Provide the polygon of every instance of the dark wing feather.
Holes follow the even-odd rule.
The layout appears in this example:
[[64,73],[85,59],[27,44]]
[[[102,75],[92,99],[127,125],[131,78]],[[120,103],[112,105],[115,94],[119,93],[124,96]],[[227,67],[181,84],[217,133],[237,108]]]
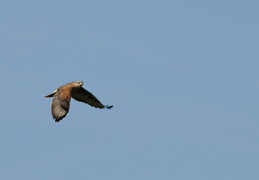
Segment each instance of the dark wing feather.
[[62,89],[58,90],[54,97],[52,101],[51,108],[52,115],[56,122],[58,122],[66,116],[69,110],[69,108],[71,97],[71,89],[73,88],[65,88],[67,89]]
[[81,87],[79,88],[74,88],[71,93],[72,98],[76,99],[75,100],[83,102],[88,104],[94,107],[99,108],[112,108],[112,106],[104,106],[92,93]]

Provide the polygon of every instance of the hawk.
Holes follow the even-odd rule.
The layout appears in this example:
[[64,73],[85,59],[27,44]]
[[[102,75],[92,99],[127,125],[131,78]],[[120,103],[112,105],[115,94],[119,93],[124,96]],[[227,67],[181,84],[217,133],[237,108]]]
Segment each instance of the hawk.
[[51,111],[53,119],[55,119],[55,122],[58,122],[64,118],[67,114],[69,110],[70,103],[71,97],[76,100],[82,102],[86,103],[96,108],[104,109],[105,108],[110,109],[114,106],[103,105],[93,94],[82,87],[83,83],[82,81],[76,81],[65,84],[59,87],[52,93],[44,97],[54,97],[51,104]]

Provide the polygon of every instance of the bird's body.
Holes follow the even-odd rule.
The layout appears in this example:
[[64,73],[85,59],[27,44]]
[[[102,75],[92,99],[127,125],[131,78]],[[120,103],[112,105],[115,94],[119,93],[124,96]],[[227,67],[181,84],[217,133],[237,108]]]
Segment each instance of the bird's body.
[[82,81],[74,81],[61,86],[58,88],[52,93],[44,97],[53,97],[52,104],[51,102],[51,107],[52,117],[56,120],[54,121],[58,122],[66,116],[69,110],[69,108],[71,97],[78,101],[86,103],[94,107],[104,109],[102,108],[106,108],[110,109],[114,106],[104,106],[93,94],[82,87],[83,83]]

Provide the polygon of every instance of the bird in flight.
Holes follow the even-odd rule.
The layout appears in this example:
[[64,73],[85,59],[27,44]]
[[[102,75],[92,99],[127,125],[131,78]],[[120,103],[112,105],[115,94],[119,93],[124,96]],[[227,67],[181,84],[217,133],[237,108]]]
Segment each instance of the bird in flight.
[[59,87],[52,93],[44,97],[53,97],[53,99],[51,105],[51,111],[53,119],[55,119],[55,122],[58,122],[64,118],[67,114],[69,110],[70,103],[71,97],[76,100],[82,102],[86,103],[96,108],[104,109],[105,108],[110,109],[114,106],[104,105],[93,95],[93,94],[82,87],[84,82],[80,81],[75,81],[68,83]]

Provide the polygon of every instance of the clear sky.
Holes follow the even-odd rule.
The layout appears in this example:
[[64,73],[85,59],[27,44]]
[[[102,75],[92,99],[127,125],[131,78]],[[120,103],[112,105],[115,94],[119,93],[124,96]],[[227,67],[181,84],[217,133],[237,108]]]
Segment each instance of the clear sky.
[[[174,180],[228,180],[259,179],[259,56],[259,0],[222,0],[216,1],[194,0],[133,0],[129,1],[117,0],[102,1],[48,0],[43,1],[21,0],[12,1],[2,0],[0,4],[0,67],[1,93],[0,158],[0,180],[44,180],[48,179],[65,180]],[[84,87],[106,104],[114,105],[113,110],[100,110],[72,100],[70,111],[62,121],[55,123],[50,114],[51,99],[43,97],[52,92],[59,86],[75,80],[84,81]]]

